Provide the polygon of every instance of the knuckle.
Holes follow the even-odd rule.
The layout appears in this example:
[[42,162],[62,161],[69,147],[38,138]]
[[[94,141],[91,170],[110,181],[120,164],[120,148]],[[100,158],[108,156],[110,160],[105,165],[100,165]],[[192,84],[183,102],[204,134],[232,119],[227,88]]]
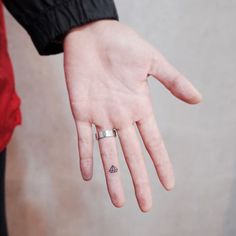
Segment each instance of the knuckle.
[[161,168],[166,167],[170,165],[170,162],[168,158],[165,158],[161,157],[163,158],[158,158],[155,160],[155,164],[156,168]]
[[137,169],[142,169],[145,164],[143,155],[140,153],[132,152],[134,153],[129,154],[125,156],[126,161],[128,164],[131,171],[135,171]]
[[78,135],[78,141],[80,145],[89,145],[90,143],[90,139],[89,138],[82,135]]
[[137,154],[134,152],[132,152],[126,155],[126,159],[131,162],[135,162],[133,161],[137,162],[138,161]]
[[170,82],[169,87],[170,90],[176,90],[179,85],[179,83],[182,77],[181,74],[177,73]]
[[80,162],[83,167],[90,167],[92,164],[92,157],[84,157],[80,159]]
[[70,101],[72,102],[70,102],[71,106],[71,109],[73,117],[75,121],[75,122],[80,121],[85,121],[90,119],[90,109],[88,105],[84,102],[83,101],[77,102]]
[[140,194],[142,195],[145,191],[145,190],[149,188],[149,182],[146,180],[140,180],[142,181],[138,181],[135,185],[136,191]]
[[158,73],[159,64],[160,58],[157,52],[155,50],[153,53],[152,51],[151,62],[151,70],[150,68],[151,73]]
[[110,157],[114,155],[114,150],[111,148],[107,148],[103,150],[101,150],[101,157],[105,159],[106,158]]
[[151,139],[147,142],[147,146],[148,148],[153,150],[154,152],[158,150],[164,146],[164,142],[162,138],[158,137],[155,137]]

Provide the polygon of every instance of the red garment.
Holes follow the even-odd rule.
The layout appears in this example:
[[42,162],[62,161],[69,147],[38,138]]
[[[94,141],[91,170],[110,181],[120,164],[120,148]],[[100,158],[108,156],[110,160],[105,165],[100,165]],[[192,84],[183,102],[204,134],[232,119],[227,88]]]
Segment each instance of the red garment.
[[7,43],[5,25],[3,13],[3,8],[2,1],[0,0],[0,152],[4,149],[10,140],[14,130],[15,126],[21,124],[22,122],[21,114],[20,109],[20,99],[15,91],[15,87],[13,71],[12,66],[9,55],[7,49]]

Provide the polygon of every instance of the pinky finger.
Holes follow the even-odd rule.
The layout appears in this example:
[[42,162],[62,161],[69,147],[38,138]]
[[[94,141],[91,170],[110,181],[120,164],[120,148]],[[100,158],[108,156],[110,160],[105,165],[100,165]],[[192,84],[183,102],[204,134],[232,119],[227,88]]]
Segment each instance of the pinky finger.
[[91,179],[93,174],[93,137],[92,126],[91,124],[87,122],[83,122],[77,121],[76,124],[77,131],[78,137],[78,145],[80,161],[80,168],[83,179],[87,181]]

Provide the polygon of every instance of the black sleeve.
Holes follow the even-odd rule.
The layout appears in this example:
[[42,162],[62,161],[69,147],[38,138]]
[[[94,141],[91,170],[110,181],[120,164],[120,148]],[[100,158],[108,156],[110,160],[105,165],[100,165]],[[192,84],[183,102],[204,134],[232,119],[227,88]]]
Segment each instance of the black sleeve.
[[118,20],[117,12],[113,0],[3,0],[6,7],[19,23],[24,27],[31,37],[34,44],[40,55],[49,55],[63,52],[63,47],[62,43],[63,37],[72,27],[80,26],[90,22],[102,19],[111,19]]

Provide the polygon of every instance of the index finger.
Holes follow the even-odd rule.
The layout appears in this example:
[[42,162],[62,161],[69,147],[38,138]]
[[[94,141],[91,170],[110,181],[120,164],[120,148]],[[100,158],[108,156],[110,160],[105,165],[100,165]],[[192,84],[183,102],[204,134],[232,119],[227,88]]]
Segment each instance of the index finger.
[[145,119],[137,121],[136,123],[144,144],[152,160],[154,165],[160,181],[165,188],[166,190],[170,190],[174,187],[175,181],[172,165],[167,152],[165,145],[158,128],[155,119],[154,114],[152,114],[152,115]]

